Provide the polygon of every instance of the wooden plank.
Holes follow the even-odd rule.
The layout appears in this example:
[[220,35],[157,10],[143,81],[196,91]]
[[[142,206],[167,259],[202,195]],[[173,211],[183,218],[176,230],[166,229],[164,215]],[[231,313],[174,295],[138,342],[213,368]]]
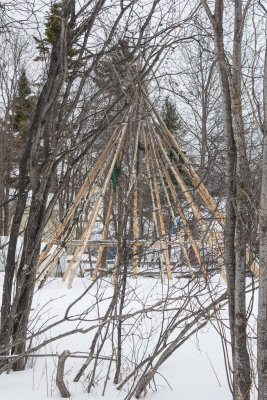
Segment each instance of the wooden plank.
[[[104,240],[100,239],[98,240],[89,240],[87,244],[87,247],[91,247],[95,248],[100,246],[107,247],[116,247],[119,245],[117,241],[109,240]],[[155,241],[151,241],[138,239],[139,240],[126,240],[126,244],[132,246],[134,245],[139,246],[149,247],[154,245],[156,240]],[[202,240],[198,240],[192,239],[192,241],[190,240],[186,240],[180,239],[182,240],[176,240],[172,241],[166,240],[166,244],[169,246],[179,246],[183,244],[191,244],[194,242],[199,243],[203,243],[203,241]],[[77,247],[82,246],[83,242],[83,240],[71,240],[66,243],[66,247]]]
[[[158,261],[143,261],[139,263],[141,264],[139,265],[146,265],[157,266],[159,265]],[[92,262],[88,260],[84,260],[82,261],[83,265],[86,264],[90,264],[94,265],[95,263],[93,260]],[[176,261],[178,262],[172,261],[171,264],[173,266],[178,266],[176,265],[183,266],[185,265],[181,265],[181,261]],[[115,264],[115,260],[107,260],[107,264],[110,265],[111,265]],[[94,272],[94,268],[90,268],[91,269],[90,270],[92,273]],[[103,268],[99,267],[99,270],[105,270],[105,268]],[[130,266],[134,264],[130,262],[129,263]],[[84,270],[87,271],[89,270],[89,267]]]

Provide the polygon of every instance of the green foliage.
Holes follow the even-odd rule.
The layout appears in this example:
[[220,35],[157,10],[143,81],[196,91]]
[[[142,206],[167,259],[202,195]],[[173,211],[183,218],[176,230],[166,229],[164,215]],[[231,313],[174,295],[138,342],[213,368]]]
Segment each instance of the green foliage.
[[35,61],[43,60],[49,53],[50,50],[57,38],[60,31],[60,18],[62,6],[61,2],[56,2],[51,5],[49,13],[46,18],[45,27],[45,39],[39,39],[34,36],[34,39],[37,45],[37,48],[40,54],[40,55],[35,58]]
[[181,130],[182,126],[180,118],[175,105],[170,99],[169,96],[166,96],[164,102],[161,113],[163,121],[171,133],[175,134],[176,133]]
[[33,96],[30,96],[31,90],[29,82],[26,73],[25,69],[22,69],[21,73],[18,80],[18,86],[16,95],[13,103],[14,109],[13,130],[21,132],[22,136],[26,135],[28,131],[31,120],[34,103],[34,99]]
[[[183,140],[186,134],[185,128],[184,128],[178,112],[175,103],[167,96],[164,101],[161,112],[161,116],[163,121],[169,130],[172,134],[178,141],[185,155],[187,152],[185,151],[186,147],[184,140]],[[175,146],[172,146],[169,153],[169,157],[172,164],[176,165],[185,182],[187,186],[192,187],[191,181],[185,173],[183,169],[184,161],[182,157],[178,152]],[[172,172],[173,171],[169,171],[170,175],[173,184],[177,189],[178,185],[177,182]]]
[[47,38],[46,40],[50,45],[54,44],[60,31],[60,18],[62,6],[60,2],[56,2],[51,6],[50,13],[47,18],[47,22],[45,24],[46,30],[45,28],[45,33]]
[[[35,57],[35,61],[44,60],[49,54],[52,47],[56,41],[58,36],[60,32],[61,24],[60,19],[62,7],[62,2],[54,2],[51,6],[46,18],[45,27],[45,36],[43,39],[39,39],[35,36],[33,37],[36,43],[36,47],[39,52],[39,56]],[[78,52],[78,51],[73,48],[69,48],[67,52],[68,58],[68,62],[70,63]]]

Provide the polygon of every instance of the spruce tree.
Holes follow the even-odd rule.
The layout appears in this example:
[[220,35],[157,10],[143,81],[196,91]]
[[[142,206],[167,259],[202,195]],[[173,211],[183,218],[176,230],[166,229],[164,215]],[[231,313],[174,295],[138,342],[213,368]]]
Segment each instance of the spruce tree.
[[60,18],[62,6],[61,2],[54,2],[51,6],[48,14],[46,18],[45,27],[45,36],[42,40],[36,37],[33,37],[37,45],[37,48],[39,52],[39,56],[35,57],[35,61],[44,60],[49,54],[52,47],[55,42],[60,31]]
[[[168,96],[166,96],[161,110],[161,116],[163,121],[168,129],[172,134],[182,148],[182,150],[186,155],[186,144],[184,140],[186,133],[185,129],[183,125],[175,104]],[[189,188],[192,188],[192,183],[183,169],[184,161],[182,157],[174,145],[170,150],[169,155],[170,160],[178,169],[184,181]],[[187,203],[183,195],[179,196],[180,206],[185,213],[187,208]],[[173,185],[176,189],[178,193],[180,193],[180,189],[178,184],[171,170],[169,172]],[[190,212],[188,215],[188,220],[193,217]],[[175,228],[173,224],[172,228],[173,232],[177,230]]]
[[34,106],[34,96],[31,95],[31,90],[28,78],[27,77],[25,69],[23,68],[19,76],[16,94],[13,105],[14,114],[13,119],[13,130],[19,133],[18,139],[24,143],[27,139],[32,117],[33,110]]
[[[37,44],[36,48],[38,49],[39,55],[35,59],[35,61],[44,60],[49,56],[51,50],[60,32],[60,25],[61,27],[60,21],[62,6],[62,2],[54,2],[50,7],[50,9],[46,17],[46,22],[44,23],[45,29],[45,33],[44,38],[40,39],[34,36],[33,38]],[[67,50],[68,60],[69,65],[73,60],[76,54],[78,54],[78,50],[76,50],[72,47]]]
[[172,134],[177,134],[179,130],[183,135],[181,122],[181,121],[178,113],[176,107],[175,103],[171,100],[170,100],[169,96],[166,96],[162,108],[162,113],[161,111],[163,121],[168,129]]
[[[178,142],[180,146],[185,147],[184,138],[186,133],[184,128],[180,117],[175,104],[169,97],[170,96],[166,96],[162,107],[161,114],[162,119],[168,129],[172,134]],[[173,148],[170,153],[170,155],[171,159],[175,158],[174,155],[174,150],[177,154],[177,150],[173,147]],[[183,158],[179,155],[180,164],[181,163],[183,163]],[[184,149],[182,150],[186,153]]]

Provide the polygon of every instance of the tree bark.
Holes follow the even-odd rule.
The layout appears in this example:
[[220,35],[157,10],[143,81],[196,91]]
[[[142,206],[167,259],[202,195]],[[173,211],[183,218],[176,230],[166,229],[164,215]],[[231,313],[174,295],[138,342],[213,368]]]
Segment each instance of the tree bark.
[[[65,64],[67,37],[67,10],[65,5],[61,20],[61,30],[52,50],[48,77],[38,100],[32,125],[30,130],[28,143],[21,160],[19,170],[18,199],[12,225],[7,258],[2,298],[0,344],[2,349],[9,345],[11,341],[15,343],[12,351],[15,353],[24,351],[26,344],[27,325],[35,282],[35,267],[39,252],[41,237],[41,223],[48,194],[46,190],[50,177],[52,165],[52,160],[48,159],[42,176],[39,176],[38,155],[38,144],[42,134],[47,117],[57,99],[61,86],[64,81],[66,72],[66,62]],[[28,221],[25,233],[22,256],[18,272],[18,278],[14,300],[12,305],[12,287],[15,271],[16,250],[19,231],[26,204],[28,179],[28,171],[33,193]],[[24,360],[21,360],[15,369],[24,369]],[[21,342],[17,347],[17,341]],[[7,354],[2,351],[2,355]]]
[[263,152],[262,169],[262,180],[260,206],[260,265],[259,288],[258,319],[258,338],[257,345],[258,359],[257,363],[258,371],[258,388],[259,386],[258,400],[265,400],[267,397],[267,321],[267,245],[267,46],[266,44],[264,75],[264,133]]
[[245,193],[248,187],[249,171],[247,161],[242,112],[241,93],[241,49],[243,26],[242,0],[235,0],[235,18],[233,52],[233,72],[231,73],[226,61],[223,39],[223,19],[224,1],[216,0],[214,16],[205,0],[201,1],[213,26],[215,41],[215,50],[217,58],[221,88],[224,135],[226,147],[226,159],[225,170],[227,191],[226,196],[226,218],[224,251],[228,285],[229,309],[233,370],[233,399],[238,400],[249,399],[251,382],[250,375],[250,363],[247,349],[246,318],[246,299],[245,295],[246,273],[246,254],[247,232],[244,223],[246,216],[246,204]]
[[249,399],[251,382],[250,375],[250,362],[247,347],[247,342],[246,297],[245,289],[246,285],[246,252],[248,236],[247,231],[247,211],[246,196],[249,192],[249,171],[247,159],[242,110],[241,83],[241,57],[242,53],[241,49],[243,26],[243,19],[242,0],[235,0],[235,18],[233,48],[233,60],[232,83],[233,88],[232,101],[233,124],[234,128],[237,154],[237,159],[236,174],[235,178],[236,182],[236,238],[235,248],[236,258],[235,281],[235,319],[234,324],[235,336],[235,341],[234,346],[235,350],[234,357],[234,399]]
[[224,136],[226,148],[225,175],[226,183],[226,217],[224,243],[224,255],[227,275],[229,318],[230,323],[231,341],[233,358],[234,358],[235,350],[234,346],[235,340],[234,322],[235,314],[235,234],[236,216],[234,204],[235,194],[236,149],[232,121],[231,98],[229,83],[226,69],[225,68],[225,63],[223,39],[223,28],[222,24],[223,6],[223,2],[216,1],[215,18],[216,23],[215,36],[215,44],[219,73],[221,89]]
[[57,371],[56,380],[56,384],[58,388],[62,398],[69,398],[71,395],[64,382],[64,370],[65,362],[68,357],[70,354],[70,352],[66,350],[59,356]]

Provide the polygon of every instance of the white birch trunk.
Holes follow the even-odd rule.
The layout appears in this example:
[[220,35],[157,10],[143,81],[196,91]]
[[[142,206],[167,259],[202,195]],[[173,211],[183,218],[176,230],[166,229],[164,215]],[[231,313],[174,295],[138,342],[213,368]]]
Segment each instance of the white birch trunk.
[[226,60],[223,39],[223,18],[224,4],[223,0],[216,0],[214,16],[211,11],[206,0],[202,0],[203,6],[213,26],[215,42],[215,49],[218,65],[221,89],[223,122],[226,153],[225,175],[227,192],[226,205],[225,248],[225,262],[227,275],[229,307],[229,315],[232,351],[233,373],[233,399],[238,400],[248,400],[250,396],[250,363],[247,349],[245,284],[246,280],[246,228],[243,223],[246,210],[244,191],[247,187],[248,170],[245,140],[243,129],[241,94],[241,46],[243,22],[242,7],[242,0],[235,0],[235,34],[233,46],[233,76],[230,75]]
[[233,123],[236,147],[237,151],[237,164],[235,180],[236,182],[236,215],[235,256],[236,260],[235,271],[235,312],[234,329],[235,333],[234,354],[234,398],[240,400],[250,399],[250,389],[251,385],[250,372],[250,362],[247,347],[247,330],[246,307],[246,296],[245,292],[246,282],[246,257],[247,239],[249,235],[247,231],[247,203],[246,196],[249,192],[250,184],[249,171],[246,148],[242,110],[241,81],[242,67],[241,65],[242,51],[243,13],[242,0],[235,0],[235,18],[234,29],[233,52],[233,66],[232,79],[230,83],[232,87],[232,105]]
[[258,351],[258,381],[259,389],[258,400],[267,400],[267,44],[266,46],[265,58],[264,79],[264,136],[263,149],[262,172],[262,181],[260,205],[260,269],[259,288],[258,323],[258,341],[257,345]]

